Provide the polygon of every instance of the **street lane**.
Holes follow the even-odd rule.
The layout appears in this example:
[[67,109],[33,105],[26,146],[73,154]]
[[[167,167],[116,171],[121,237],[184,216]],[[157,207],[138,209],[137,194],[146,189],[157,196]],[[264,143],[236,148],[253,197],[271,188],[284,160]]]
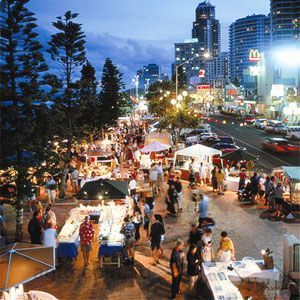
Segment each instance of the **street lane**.
[[[238,146],[247,148],[247,152],[256,157],[256,164],[265,169],[269,171],[273,168],[282,166],[284,165],[289,166],[293,166],[300,165],[300,161],[299,156],[290,156],[277,154],[264,150],[261,145],[262,141],[270,136],[266,135],[263,130],[259,130],[251,126],[240,126],[241,121],[234,119],[226,117],[220,116],[213,116],[209,122],[211,126],[213,131],[219,135],[228,135],[234,137]],[[226,124],[222,124],[223,120],[226,120]]]

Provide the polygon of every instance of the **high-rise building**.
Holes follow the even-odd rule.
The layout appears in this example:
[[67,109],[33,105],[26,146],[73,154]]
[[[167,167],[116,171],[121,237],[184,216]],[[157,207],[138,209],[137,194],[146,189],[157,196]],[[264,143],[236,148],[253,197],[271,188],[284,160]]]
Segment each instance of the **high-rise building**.
[[139,89],[146,91],[150,85],[156,82],[160,79],[160,66],[154,63],[152,63],[142,67],[144,68],[137,71],[137,77]]
[[271,18],[272,38],[272,42],[273,46],[282,46],[287,45],[296,44],[300,45],[300,0],[271,0]]
[[219,21],[215,17],[215,7],[209,1],[205,1],[200,3],[196,9],[196,18],[194,22],[193,21],[192,38],[198,39],[198,42],[204,47],[205,51],[209,52],[212,57],[215,57],[219,55],[221,46],[220,39],[220,25]]
[[[201,43],[196,39],[185,40],[183,43],[174,43],[175,49],[175,65],[173,71],[173,76],[175,72],[176,65],[182,65],[182,70],[185,72],[188,84],[192,77],[198,77],[199,71],[203,62],[205,50],[202,43]],[[198,57],[195,56],[198,55]]]
[[270,25],[270,17],[263,15],[252,15],[237,20],[230,25],[229,34],[229,41],[230,55],[229,59],[230,79],[233,82],[241,85],[246,89],[255,89],[255,77],[250,76],[250,66],[254,64],[249,59],[250,50],[257,50],[258,52],[263,52],[269,49],[271,40]]

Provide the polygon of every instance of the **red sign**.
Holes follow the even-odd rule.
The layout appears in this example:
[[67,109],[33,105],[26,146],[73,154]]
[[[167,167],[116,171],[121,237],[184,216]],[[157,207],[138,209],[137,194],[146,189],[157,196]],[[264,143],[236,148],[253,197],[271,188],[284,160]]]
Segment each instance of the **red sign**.
[[197,85],[197,90],[208,89],[210,89],[210,85]]
[[204,78],[205,76],[205,70],[200,70],[199,73],[199,75],[198,75],[200,78]]

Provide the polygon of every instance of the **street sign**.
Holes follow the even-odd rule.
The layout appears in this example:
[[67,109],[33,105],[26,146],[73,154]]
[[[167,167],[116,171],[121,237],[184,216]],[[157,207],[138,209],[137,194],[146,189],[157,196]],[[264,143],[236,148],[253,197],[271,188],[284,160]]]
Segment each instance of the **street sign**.
[[197,85],[197,90],[210,89],[210,85]]
[[199,76],[200,78],[204,78],[205,76],[205,72],[206,74],[205,70],[200,70],[199,72]]

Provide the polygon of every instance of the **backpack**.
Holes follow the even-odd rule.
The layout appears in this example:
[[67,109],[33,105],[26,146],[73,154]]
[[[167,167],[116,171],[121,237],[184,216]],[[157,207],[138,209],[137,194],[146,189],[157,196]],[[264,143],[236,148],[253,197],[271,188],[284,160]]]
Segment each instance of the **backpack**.
[[128,223],[125,225],[124,234],[126,239],[129,239],[133,237],[134,235],[133,225],[134,226],[132,223]]

